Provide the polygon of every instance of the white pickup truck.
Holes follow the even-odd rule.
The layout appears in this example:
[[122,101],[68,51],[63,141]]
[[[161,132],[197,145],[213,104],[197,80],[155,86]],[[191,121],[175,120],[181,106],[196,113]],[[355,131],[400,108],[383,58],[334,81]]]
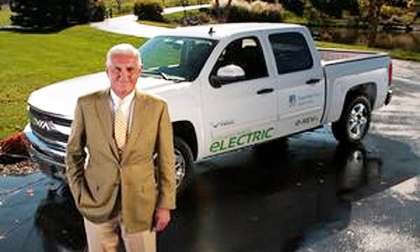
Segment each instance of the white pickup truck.
[[[390,87],[392,75],[391,59],[384,53],[361,52],[344,50],[318,50],[308,30],[303,26],[287,24],[240,23],[177,28],[149,40],[139,48],[145,68],[137,86],[141,90],[164,98],[168,102],[175,138],[176,171],[178,192],[183,190],[192,178],[194,162],[234,150],[263,143],[332,123],[333,134],[339,141],[353,143],[361,141],[368,130],[371,118],[371,111],[389,103],[392,95]],[[88,93],[107,88],[109,84],[105,72],[63,81],[35,91],[29,97],[28,103],[30,122],[24,131],[31,144],[31,155],[40,165],[43,170],[56,175],[63,172],[66,146],[77,98]]]

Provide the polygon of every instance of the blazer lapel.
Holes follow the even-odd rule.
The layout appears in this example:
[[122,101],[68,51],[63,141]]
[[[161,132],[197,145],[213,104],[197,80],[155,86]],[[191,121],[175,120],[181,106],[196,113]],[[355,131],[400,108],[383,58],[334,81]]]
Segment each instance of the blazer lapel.
[[117,159],[119,159],[118,150],[115,141],[114,141],[112,129],[113,129],[112,111],[110,107],[110,100],[109,95],[110,89],[108,88],[101,93],[99,98],[96,103],[96,111],[99,117],[102,130],[107,141],[109,142],[110,148],[112,152]]
[[132,117],[131,128],[130,132],[128,136],[128,140],[123,152],[122,157],[122,161],[125,159],[130,149],[137,140],[142,133],[144,129],[143,124],[144,124],[144,120],[147,109],[147,102],[144,97],[140,92],[136,91],[135,97],[135,101],[133,111]]

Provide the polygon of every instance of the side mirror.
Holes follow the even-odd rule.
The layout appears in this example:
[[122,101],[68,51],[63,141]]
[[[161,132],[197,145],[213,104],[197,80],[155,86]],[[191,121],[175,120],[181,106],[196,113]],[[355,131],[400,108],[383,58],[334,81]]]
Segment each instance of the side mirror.
[[237,81],[244,80],[245,78],[245,72],[242,67],[235,65],[231,64],[222,67],[218,69],[216,75],[211,75],[210,79],[212,86],[216,88],[220,88],[222,85]]

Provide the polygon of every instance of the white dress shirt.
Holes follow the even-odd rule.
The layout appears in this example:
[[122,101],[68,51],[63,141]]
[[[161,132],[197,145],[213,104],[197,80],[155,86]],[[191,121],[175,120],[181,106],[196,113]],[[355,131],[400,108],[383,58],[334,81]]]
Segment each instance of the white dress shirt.
[[111,102],[110,103],[112,111],[115,113],[121,101],[122,103],[122,109],[125,119],[126,117],[128,128],[128,132],[126,133],[129,133],[131,129],[132,120],[133,108],[134,102],[135,90],[134,90],[129,94],[122,99],[116,95],[112,89],[111,88],[110,94],[111,98]]

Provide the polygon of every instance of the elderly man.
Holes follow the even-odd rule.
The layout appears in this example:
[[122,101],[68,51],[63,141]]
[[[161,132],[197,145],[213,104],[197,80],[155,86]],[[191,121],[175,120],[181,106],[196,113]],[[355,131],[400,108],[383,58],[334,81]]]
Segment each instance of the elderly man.
[[[166,103],[160,99],[135,90],[135,86],[142,70],[142,64],[138,50],[128,44],[120,44],[111,48],[107,55],[106,72],[110,81],[110,89],[97,92],[79,98],[68,144],[66,161],[68,182],[77,206],[84,219],[89,251],[116,251],[124,245],[126,251],[156,251],[155,231],[162,231],[170,221],[170,210],[175,208],[175,177],[173,140],[171,124]],[[157,165],[156,170],[153,161],[153,154],[157,153]]]

